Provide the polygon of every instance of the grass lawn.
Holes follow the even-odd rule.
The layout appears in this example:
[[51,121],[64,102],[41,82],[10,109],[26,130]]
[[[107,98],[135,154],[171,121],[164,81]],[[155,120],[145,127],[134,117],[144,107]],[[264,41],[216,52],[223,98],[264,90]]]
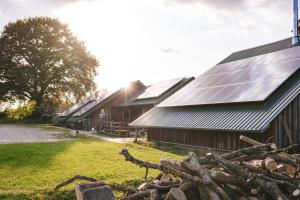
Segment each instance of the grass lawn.
[[[64,189],[62,193],[53,193],[52,190],[56,185],[77,174],[94,177],[109,183],[128,184],[133,184],[143,180],[145,169],[139,167],[129,162],[126,162],[122,156],[118,154],[122,147],[128,148],[131,153],[138,158],[154,162],[158,162],[160,157],[166,157],[172,159],[180,159],[181,155],[156,149],[142,145],[134,144],[121,144],[86,138],[75,139],[75,140],[50,143],[9,144],[0,145],[0,199],[71,199],[75,197],[71,195],[73,186],[72,184]],[[159,172],[151,169],[149,175],[153,177]]]

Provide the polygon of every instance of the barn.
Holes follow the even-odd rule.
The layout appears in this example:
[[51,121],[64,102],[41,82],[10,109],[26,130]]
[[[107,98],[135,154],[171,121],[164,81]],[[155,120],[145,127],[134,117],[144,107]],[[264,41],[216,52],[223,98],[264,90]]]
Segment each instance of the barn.
[[[133,121],[143,114],[180,89],[194,79],[194,77],[180,77],[172,79],[165,80],[154,83],[146,88],[131,99],[128,99],[121,104],[116,106],[116,108],[119,112],[117,113],[123,113],[123,115],[116,115],[114,119],[117,121],[124,121],[128,123]],[[125,120],[123,116],[128,116]]]
[[[145,86],[141,81],[135,81],[130,83],[129,86],[125,87],[113,92],[109,92],[106,90],[100,90],[95,93],[81,102],[72,107],[61,116],[60,120],[65,122],[66,125],[71,128],[88,130],[97,129],[100,121],[100,116],[105,122],[121,123],[124,129],[128,129],[128,124],[153,107],[190,82],[195,77],[181,77],[155,83],[149,86]],[[107,125],[111,127],[110,123]]]
[[128,100],[140,93],[140,92],[145,90],[146,86],[140,81],[139,80],[131,82],[128,86],[120,88],[116,91],[112,92],[108,92],[107,90],[99,90],[96,96],[93,101],[88,101],[90,102],[85,104],[70,115],[66,121],[68,125],[72,128],[89,130],[96,129],[99,121],[100,115],[101,115],[107,120],[114,120],[115,115],[119,114],[115,107],[123,102]]
[[238,138],[241,134],[262,142],[274,142],[280,147],[286,147],[287,145],[300,142],[300,59],[300,48],[293,38],[288,38],[283,40],[233,53],[206,72],[134,121],[130,125],[137,128],[146,128],[148,140],[171,144],[226,150],[233,150],[248,146]]

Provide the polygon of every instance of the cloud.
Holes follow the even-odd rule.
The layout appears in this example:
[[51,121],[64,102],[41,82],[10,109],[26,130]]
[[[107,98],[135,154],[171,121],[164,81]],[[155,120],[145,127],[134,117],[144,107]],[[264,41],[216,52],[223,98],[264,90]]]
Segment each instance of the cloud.
[[246,6],[246,0],[162,0],[167,4],[177,3],[182,4],[193,4],[195,3],[204,4],[211,7],[223,9],[231,9],[242,8]]
[[0,0],[0,29],[6,24],[10,21],[14,21],[14,20],[30,16],[39,16],[48,15],[52,16],[54,11],[68,4],[83,1],[81,2],[88,1],[95,1],[93,0],[41,0],[7,0]]
[[166,54],[177,53],[181,52],[180,51],[179,49],[171,48],[161,48],[160,51]]
[[242,11],[254,8],[259,8],[268,9],[271,7],[275,7],[279,9],[282,9],[286,8],[290,6],[292,1],[274,0],[257,0],[253,1],[247,0],[163,0],[167,5],[174,4],[178,4],[187,5],[196,4],[196,3],[208,6],[213,8],[225,10],[229,10],[229,11],[233,9],[236,10],[241,9],[241,12]]

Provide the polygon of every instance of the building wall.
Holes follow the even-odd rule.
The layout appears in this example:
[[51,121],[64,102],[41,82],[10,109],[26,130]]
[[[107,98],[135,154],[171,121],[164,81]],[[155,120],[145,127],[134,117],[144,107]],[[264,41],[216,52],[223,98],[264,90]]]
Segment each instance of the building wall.
[[[113,108],[114,112],[113,111],[114,115],[113,120],[116,121],[120,121],[128,123],[130,123],[152,108],[154,106],[152,105],[141,105],[137,106],[133,106],[121,107],[117,107]],[[128,112],[129,114],[129,118],[125,118],[124,116],[124,112]]]
[[106,113],[107,120],[118,121],[119,121],[120,116],[122,116],[122,112],[121,112],[120,108],[116,107],[118,106],[123,103],[123,102],[129,98],[131,98],[143,89],[141,85],[137,84],[136,85],[132,85],[130,89],[120,93],[118,96],[111,101],[100,107],[96,109],[88,116],[85,118],[89,120],[89,125],[88,129],[91,130],[89,129],[95,128],[96,129],[100,118],[99,117],[100,114],[102,109],[104,109],[105,115]]
[[298,95],[277,117],[273,120],[271,124],[273,135],[273,140],[280,148],[288,146],[291,143],[295,144],[300,143],[300,95]]
[[148,140],[153,141],[167,142],[168,143],[189,145],[215,149],[228,150],[234,150],[245,147],[249,146],[248,144],[240,140],[238,136],[243,135],[249,137],[261,142],[265,142],[271,135],[271,127],[264,133],[266,134],[252,133],[235,132],[221,131],[198,130],[182,129],[172,129],[156,128],[147,129],[147,136]]
[[266,141],[273,142],[280,148],[286,147],[291,144],[300,143],[300,94],[271,122],[267,130],[263,133],[249,133],[241,132],[219,131],[198,130],[184,129],[151,128],[147,130],[148,136],[148,140],[164,142],[197,146],[219,149],[228,150],[234,150],[245,147],[249,145],[239,139],[239,135],[244,135],[253,139],[261,142],[266,144]]

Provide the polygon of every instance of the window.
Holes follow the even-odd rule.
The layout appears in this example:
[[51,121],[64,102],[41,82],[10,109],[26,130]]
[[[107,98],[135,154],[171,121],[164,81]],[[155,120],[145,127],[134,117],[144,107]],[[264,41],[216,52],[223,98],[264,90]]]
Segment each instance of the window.
[[128,111],[124,111],[123,113],[123,117],[125,120],[129,120],[130,118],[130,112]]

